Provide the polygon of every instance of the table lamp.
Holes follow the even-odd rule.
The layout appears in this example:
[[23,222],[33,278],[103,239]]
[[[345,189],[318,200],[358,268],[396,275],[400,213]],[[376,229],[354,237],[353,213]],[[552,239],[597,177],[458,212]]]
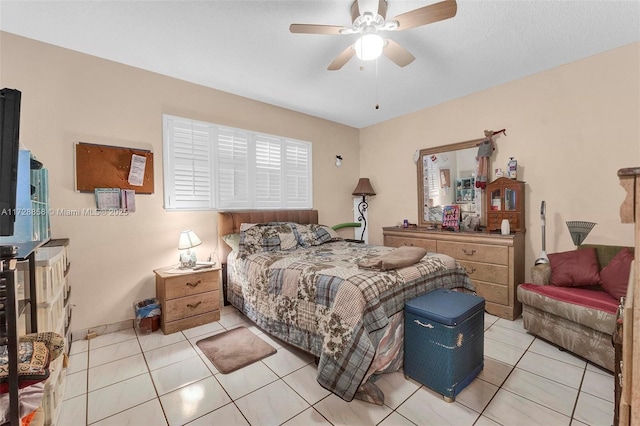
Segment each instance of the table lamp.
[[201,244],[201,240],[197,236],[194,231],[190,230],[185,230],[180,233],[178,248],[180,250],[186,250],[186,252],[181,252],[180,257],[180,268],[185,269],[192,268],[196,266],[197,257],[195,250],[192,251],[191,249]]

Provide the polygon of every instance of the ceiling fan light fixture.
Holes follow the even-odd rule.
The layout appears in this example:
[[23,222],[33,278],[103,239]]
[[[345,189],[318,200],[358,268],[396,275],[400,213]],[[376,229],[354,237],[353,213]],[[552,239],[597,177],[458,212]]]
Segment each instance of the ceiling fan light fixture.
[[373,33],[363,34],[355,43],[354,47],[357,57],[364,61],[369,61],[378,58],[382,53],[384,46],[384,39],[380,35]]

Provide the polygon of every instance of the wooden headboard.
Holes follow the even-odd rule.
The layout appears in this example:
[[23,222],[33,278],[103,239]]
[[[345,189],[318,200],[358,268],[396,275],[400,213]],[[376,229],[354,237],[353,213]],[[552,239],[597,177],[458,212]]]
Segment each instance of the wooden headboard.
[[218,255],[221,263],[225,263],[228,255],[232,249],[223,241],[222,236],[240,232],[240,224],[245,223],[287,222],[293,222],[303,224],[318,224],[318,210],[266,210],[258,211],[254,210],[252,211],[234,211],[218,212]]

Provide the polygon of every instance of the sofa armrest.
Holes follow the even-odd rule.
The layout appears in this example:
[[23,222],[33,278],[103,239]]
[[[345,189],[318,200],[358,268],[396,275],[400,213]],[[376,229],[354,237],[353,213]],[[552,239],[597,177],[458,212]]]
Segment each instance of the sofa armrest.
[[542,285],[546,285],[550,284],[551,272],[551,268],[549,263],[545,263],[536,265],[531,268],[531,276],[533,284]]

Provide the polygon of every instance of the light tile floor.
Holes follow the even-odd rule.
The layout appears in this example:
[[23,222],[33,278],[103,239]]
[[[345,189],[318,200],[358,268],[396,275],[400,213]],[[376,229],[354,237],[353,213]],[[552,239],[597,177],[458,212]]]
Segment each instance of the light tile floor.
[[[612,425],[614,409],[613,375],[524,332],[521,319],[513,322],[485,314],[485,366],[480,376],[458,395],[454,403],[447,403],[437,394],[414,381],[405,379],[401,372],[384,375],[377,383],[385,394],[385,406],[380,406],[355,400],[348,403],[319,386],[315,379],[316,369],[312,357],[265,335],[232,307],[223,307],[220,321],[166,336],[160,331],[147,335],[137,335],[134,329],[102,335],[92,340],[73,342],[66,381],[64,398],[58,422],[59,426],[94,425],[300,425],[534,425]],[[197,340],[242,325],[246,326],[279,350],[274,355],[229,374],[220,374],[196,345]]]

